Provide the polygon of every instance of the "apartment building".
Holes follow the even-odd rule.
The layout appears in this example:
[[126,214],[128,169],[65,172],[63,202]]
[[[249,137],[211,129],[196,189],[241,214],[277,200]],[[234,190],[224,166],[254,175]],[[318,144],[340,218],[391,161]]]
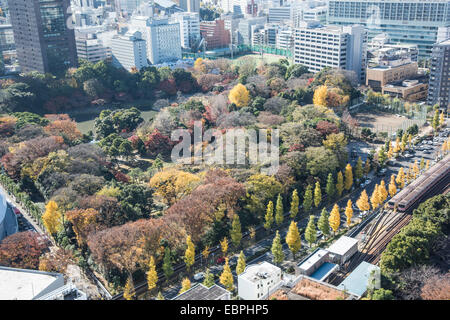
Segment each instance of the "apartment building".
[[230,31],[225,29],[225,21],[221,19],[218,19],[214,21],[202,21],[200,24],[200,31],[201,35],[205,42],[205,46],[207,50],[212,50],[217,49],[224,48],[229,46],[231,42],[231,36]]
[[199,43],[200,39],[200,21],[199,14],[195,12],[180,12],[174,14],[170,16],[170,21],[175,23],[179,23],[180,27],[180,41],[182,49],[189,49],[193,46]]
[[430,74],[428,100],[428,104],[433,105],[438,104],[440,107],[448,110],[450,107],[450,39],[442,42],[435,44],[433,48]]
[[446,27],[450,26],[450,0],[375,0],[329,0],[327,20],[328,24],[362,24],[368,28],[369,32],[369,39],[380,33],[387,33],[395,43],[419,44],[419,58],[429,58],[434,44],[437,40],[437,36],[439,27]]
[[348,26],[323,26],[317,21],[305,21],[300,23],[300,27],[295,29],[294,40],[294,63],[302,64],[308,67],[311,72],[318,72],[325,67],[336,68],[354,71],[360,83],[365,82],[365,71],[367,63],[367,33],[363,26],[358,25]]

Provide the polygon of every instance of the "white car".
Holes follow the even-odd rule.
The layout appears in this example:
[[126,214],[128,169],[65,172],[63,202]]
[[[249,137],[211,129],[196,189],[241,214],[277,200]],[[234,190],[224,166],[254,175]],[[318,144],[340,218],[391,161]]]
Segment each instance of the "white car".
[[203,272],[202,272],[195,274],[193,278],[194,278],[195,281],[199,281],[203,279],[204,279],[205,275]]

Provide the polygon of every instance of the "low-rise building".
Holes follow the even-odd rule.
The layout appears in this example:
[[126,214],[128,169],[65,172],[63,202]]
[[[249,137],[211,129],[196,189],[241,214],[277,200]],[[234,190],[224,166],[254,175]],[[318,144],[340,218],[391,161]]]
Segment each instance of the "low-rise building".
[[238,293],[239,297],[245,300],[262,300],[268,298],[282,283],[282,273],[280,268],[267,262],[263,262],[261,263],[248,266],[243,273],[238,276]]
[[421,101],[426,99],[428,95],[428,85],[426,76],[421,78],[422,79],[407,80],[397,83],[392,84],[388,84],[382,88],[382,93],[387,94],[393,97],[401,98],[407,101],[413,102],[417,101]]
[[328,246],[327,250],[330,254],[330,260],[342,265],[352,257],[358,250],[358,243],[359,243],[358,239],[353,238],[345,236],[341,236],[340,238],[329,247]]
[[191,288],[183,293],[180,294],[172,300],[231,300],[231,293],[227,290],[218,285],[214,285],[209,288],[201,284],[196,284]]
[[367,68],[366,77],[366,85],[370,87],[375,91],[381,92],[383,87],[390,83],[395,82],[401,81],[415,77],[418,73],[418,64],[415,62],[411,62],[400,65],[379,65],[372,67]]
[[345,291],[360,297],[364,296],[368,289],[380,289],[380,268],[364,261],[359,264],[357,268],[352,272],[339,284],[337,288]]
[[87,300],[87,297],[85,293],[77,289],[74,285],[70,283],[66,285],[64,283],[64,278],[63,274],[33,270],[15,268],[1,267],[0,265],[0,282],[1,286],[0,295],[0,300]]

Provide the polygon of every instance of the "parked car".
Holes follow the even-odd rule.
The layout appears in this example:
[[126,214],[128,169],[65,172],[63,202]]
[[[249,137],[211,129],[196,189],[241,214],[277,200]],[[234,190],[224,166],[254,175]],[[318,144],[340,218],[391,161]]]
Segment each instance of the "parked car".
[[225,262],[225,258],[223,257],[219,257],[216,261],[217,264],[224,264]]
[[194,278],[195,281],[199,281],[203,279],[204,279],[205,275],[203,272],[202,272],[195,274],[193,278]]

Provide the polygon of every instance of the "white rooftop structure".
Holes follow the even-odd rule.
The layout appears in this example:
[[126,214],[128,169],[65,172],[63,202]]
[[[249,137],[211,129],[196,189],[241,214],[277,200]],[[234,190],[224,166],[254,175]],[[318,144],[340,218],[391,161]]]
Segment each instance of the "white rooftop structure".
[[356,245],[358,244],[358,239],[353,238],[345,236],[341,236],[337,241],[330,246],[327,250],[331,253],[343,256],[349,251]]
[[281,286],[282,282],[282,273],[280,268],[265,261],[261,263],[248,266],[243,273],[238,276],[238,296],[244,300],[262,300],[268,298],[275,290]]
[[307,270],[314,266],[319,262],[325,257],[328,255],[328,251],[324,249],[320,249],[317,251],[310,257],[305,261],[299,265],[299,268],[306,271]]
[[36,299],[64,285],[64,278],[62,274],[14,268],[0,267],[0,300],[31,300]]
[[271,275],[277,273],[281,273],[281,269],[278,267],[269,263],[264,261],[263,263],[259,264],[252,265],[247,267],[244,273],[241,274],[242,277],[249,281],[254,282],[258,282],[263,279],[265,279]]

